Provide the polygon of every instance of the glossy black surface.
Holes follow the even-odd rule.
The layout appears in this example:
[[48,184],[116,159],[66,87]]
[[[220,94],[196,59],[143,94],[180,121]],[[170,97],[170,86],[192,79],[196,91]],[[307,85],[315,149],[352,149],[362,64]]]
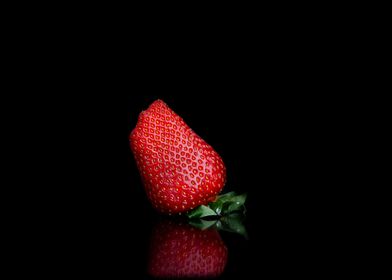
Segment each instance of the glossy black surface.
[[[309,274],[328,263],[319,258],[329,240],[319,235],[327,230],[317,210],[322,208],[328,180],[316,159],[322,158],[324,150],[319,147],[316,118],[309,118],[310,111],[293,97],[283,98],[278,95],[262,94],[259,101],[251,94],[243,93],[248,88],[233,79],[231,88],[226,84],[221,90],[234,90],[237,94],[218,97],[209,92],[203,92],[207,86],[200,87],[174,87],[173,93],[161,93],[158,87],[151,87],[155,93],[146,93],[147,90],[124,96],[85,99],[80,111],[72,120],[75,126],[68,128],[64,126],[60,136],[65,144],[59,149],[53,150],[56,157],[64,160],[63,165],[52,165],[51,177],[57,183],[50,202],[60,212],[50,219],[51,232],[46,235],[54,239],[50,267],[59,267],[58,271],[75,275],[76,271],[83,271],[80,275],[102,275],[113,277],[151,279],[147,273],[148,255],[151,233],[155,225],[161,218],[152,208],[146,197],[128,142],[128,136],[136,123],[138,114],[157,98],[164,100],[170,107],[186,121],[191,128],[216,149],[226,163],[228,179],[224,191],[248,192],[246,226],[249,237],[248,241],[239,235],[225,232],[220,233],[228,251],[228,260],[220,279],[237,278],[249,279],[257,275],[261,278],[268,275],[289,276]],[[110,84],[104,84],[104,88],[110,88]]]
[[[161,98],[221,155],[227,167],[227,184],[223,191],[248,192],[246,227],[250,240],[228,233],[220,233],[228,249],[228,261],[221,278],[261,279],[302,277],[306,275],[318,279],[335,266],[344,266],[348,258],[333,248],[334,239],[339,239],[343,231],[328,226],[334,220],[326,217],[336,209],[337,203],[351,201],[342,195],[343,190],[352,183],[351,178],[339,179],[350,167],[348,150],[353,147],[351,140],[343,139],[354,123],[361,127],[363,122],[349,109],[368,110],[355,104],[358,97],[352,85],[363,85],[361,78],[349,79],[351,61],[346,59],[357,48],[345,47],[343,41],[334,39],[305,18],[302,26],[282,22],[279,17],[270,20],[262,16],[247,17],[242,27],[236,16],[227,15],[234,20],[233,24],[220,21],[219,25],[196,32],[194,28],[179,30],[183,22],[173,21],[172,27],[152,23],[148,31],[141,28],[150,21],[142,21],[126,16],[123,23],[107,20],[106,16],[95,13],[105,22],[101,27],[94,21],[86,20],[88,26],[77,25],[69,30],[73,18],[62,20],[63,29],[44,19],[42,26],[36,27],[30,22],[22,26],[23,32],[12,32],[23,41],[9,41],[16,46],[16,55],[6,54],[12,61],[12,66],[5,71],[14,77],[10,91],[4,90],[4,96],[16,96],[16,109],[4,119],[8,122],[20,117],[20,123],[10,125],[21,135],[13,158],[18,171],[14,178],[27,180],[20,184],[3,185],[4,189],[16,190],[15,200],[27,208],[15,222],[24,226],[17,241],[10,245],[22,244],[22,250],[15,248],[14,253],[27,261],[28,267],[18,262],[15,270],[57,279],[65,275],[71,278],[148,279],[146,272],[150,234],[159,218],[147,200],[129,146],[128,137],[136,122],[138,114],[157,98]],[[361,56],[354,55],[354,67],[362,63]],[[13,141],[14,133],[4,133],[4,137]],[[359,147],[355,152],[355,160],[363,155]],[[349,37],[350,30],[343,28],[344,38]],[[12,213],[19,205],[6,210]],[[26,197],[27,204],[19,197]],[[308,26],[316,29],[308,32]]]

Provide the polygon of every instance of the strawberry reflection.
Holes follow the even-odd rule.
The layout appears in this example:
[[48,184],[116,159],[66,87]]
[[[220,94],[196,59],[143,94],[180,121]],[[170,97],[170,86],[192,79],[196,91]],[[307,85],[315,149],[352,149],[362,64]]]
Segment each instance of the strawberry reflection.
[[195,278],[202,277],[215,277],[222,274],[227,262],[228,251],[217,230],[213,228],[209,228],[202,230],[180,221],[174,220],[163,220],[156,225],[151,238],[150,247],[148,269],[149,274],[155,277],[172,278],[176,278],[191,277]]

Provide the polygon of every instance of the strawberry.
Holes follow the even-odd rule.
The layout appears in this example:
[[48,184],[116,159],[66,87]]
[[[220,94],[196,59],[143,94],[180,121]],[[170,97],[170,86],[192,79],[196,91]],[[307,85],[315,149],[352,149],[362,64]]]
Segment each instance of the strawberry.
[[155,277],[171,278],[200,277],[212,277],[219,276],[223,271],[227,263],[228,251],[217,230],[211,228],[203,230],[195,228],[187,224],[177,223],[174,221],[163,221],[155,227],[151,238],[148,265],[148,273]]
[[148,197],[154,207],[160,212],[167,214],[174,214],[188,211],[196,207],[214,201],[226,182],[226,168],[221,158],[216,151],[201,138],[175,113],[160,99],[151,104],[147,110],[140,113],[137,125],[130,135],[130,144]]

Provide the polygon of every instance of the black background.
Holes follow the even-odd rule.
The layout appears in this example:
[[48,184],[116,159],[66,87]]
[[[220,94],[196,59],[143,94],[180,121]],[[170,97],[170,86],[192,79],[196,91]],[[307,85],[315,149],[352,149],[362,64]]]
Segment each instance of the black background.
[[[372,52],[368,58],[365,41],[373,45],[376,40],[366,17],[364,23],[350,19],[353,10],[335,9],[324,18],[321,12],[329,9],[302,9],[305,16],[282,4],[276,11],[265,8],[229,11],[224,6],[190,17],[192,9],[171,15],[153,7],[138,17],[139,10],[124,9],[125,15],[94,12],[94,7],[84,10],[78,8],[63,17],[55,10],[42,16],[28,10],[26,18],[21,9],[6,23],[5,57],[10,63],[5,66],[4,80],[10,84],[5,94],[15,98],[15,108],[5,116],[13,131],[2,136],[16,144],[16,148],[5,147],[13,156],[7,165],[17,167],[9,188],[15,192],[7,213],[21,213],[14,221],[17,241],[10,246],[21,245],[12,252],[27,265],[17,262],[16,272],[47,274],[51,276],[123,277],[146,279],[145,273],[150,232],[159,217],[147,201],[129,146],[128,137],[136,122],[138,114],[157,98],[162,99],[222,156],[228,171],[228,180],[224,191],[248,192],[246,225],[250,240],[229,234],[221,234],[229,249],[229,262],[222,278],[288,277],[308,275],[314,277],[332,273],[335,268],[347,268],[351,249],[346,244],[356,236],[344,233],[344,229],[359,209],[348,204],[353,201],[366,205],[365,201],[353,198],[360,188],[352,180],[362,181],[368,172],[362,172],[355,164],[362,165],[364,157],[362,140],[369,136],[363,129],[363,124],[374,125],[367,117],[373,114],[367,104],[368,95],[359,96],[360,91],[373,92],[376,84],[367,78],[367,62],[375,60]],[[341,204],[349,210],[344,215],[339,208]],[[363,249],[355,243],[354,254]],[[363,34],[371,30],[371,41]],[[375,184],[366,184],[366,191]]]
[[[33,160],[32,165],[38,166],[42,188],[28,190],[41,198],[44,203],[35,203],[47,219],[43,222],[50,228],[42,236],[49,245],[48,257],[50,265],[43,262],[40,267],[52,266],[65,273],[82,269],[84,275],[97,275],[145,277],[149,234],[159,216],[151,207],[146,198],[129,146],[128,136],[136,124],[138,114],[158,98],[166,102],[198,134],[216,149],[226,163],[228,179],[224,191],[248,192],[246,225],[249,235],[249,241],[230,234],[222,234],[229,251],[229,261],[223,278],[259,275],[302,275],[330,263],[320,258],[329,239],[319,236],[328,231],[323,213],[327,199],[335,189],[330,183],[335,167],[329,163],[338,134],[330,131],[341,100],[331,94],[334,84],[334,74],[327,68],[321,69],[315,65],[325,65],[325,57],[318,56],[318,48],[300,50],[294,43],[287,49],[287,42],[275,40],[270,34],[264,34],[264,45],[257,44],[256,37],[237,31],[238,41],[232,44],[228,41],[207,46],[190,37],[180,45],[165,45],[171,38],[157,37],[158,47],[141,39],[129,42],[108,32],[105,38],[110,38],[111,46],[102,43],[100,34],[95,36],[96,44],[84,43],[85,37],[81,36],[73,40],[53,41],[53,46],[45,50],[46,60],[37,59],[28,65],[41,65],[40,69],[26,69],[39,75],[27,82],[29,87],[46,94],[41,97],[36,95],[29,97],[46,109],[32,108],[40,116],[34,120],[25,118],[24,122],[33,124],[34,132],[43,135],[35,146],[37,153],[32,157],[44,162],[42,167]],[[221,40],[212,36],[210,41]]]

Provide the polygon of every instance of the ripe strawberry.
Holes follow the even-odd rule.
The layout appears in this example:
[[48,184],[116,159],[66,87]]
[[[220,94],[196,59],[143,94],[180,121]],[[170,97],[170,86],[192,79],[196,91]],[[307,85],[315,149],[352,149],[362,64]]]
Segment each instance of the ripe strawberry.
[[148,269],[148,273],[155,277],[171,278],[174,277],[180,278],[184,277],[210,277],[219,276],[223,271],[227,262],[228,251],[219,234],[216,229],[211,229],[201,230],[186,224],[176,223],[173,221],[164,221],[155,227],[153,234],[151,238],[150,247]]
[[137,125],[130,135],[130,144],[149,199],[155,208],[162,213],[171,214],[184,212],[214,200],[225,184],[226,176],[226,168],[221,158],[215,150],[189,128],[182,119],[175,113],[160,99],[151,104],[147,110],[140,113]]

